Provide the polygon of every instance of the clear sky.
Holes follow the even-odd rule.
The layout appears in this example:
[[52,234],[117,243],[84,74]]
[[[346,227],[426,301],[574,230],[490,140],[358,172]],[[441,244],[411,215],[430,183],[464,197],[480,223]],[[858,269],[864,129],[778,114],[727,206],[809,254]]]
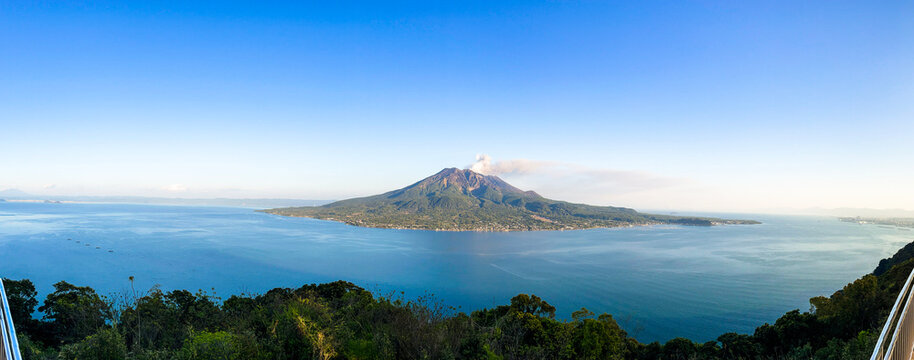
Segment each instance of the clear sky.
[[491,1],[415,2],[235,2],[231,1],[51,2],[0,0],[0,188],[15,188],[38,194],[175,196],[180,197],[278,197],[332,199],[376,193],[403,186],[446,167],[468,167],[480,153],[491,156],[490,171],[519,186],[557,199],[655,209],[746,210],[816,207],[914,208],[914,1],[897,1],[495,2]]

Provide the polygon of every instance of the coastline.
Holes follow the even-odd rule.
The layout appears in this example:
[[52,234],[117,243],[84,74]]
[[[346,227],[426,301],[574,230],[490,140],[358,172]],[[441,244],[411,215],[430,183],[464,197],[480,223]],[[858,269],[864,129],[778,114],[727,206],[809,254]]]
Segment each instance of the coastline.
[[255,211],[276,216],[303,218],[335,222],[357,227],[366,228],[402,230],[415,230],[445,232],[525,232],[550,231],[570,231],[581,230],[625,228],[642,227],[664,225],[705,227],[735,225],[757,225],[762,223],[755,220],[736,220],[710,221],[710,225],[687,224],[683,224],[668,222],[660,222],[628,223],[624,224],[574,227],[570,226],[558,228],[543,227],[529,228],[509,228],[498,229],[482,227],[478,228],[435,228],[419,226],[414,227],[408,226],[400,226],[388,224],[377,224],[343,220],[334,218],[310,216],[298,214],[282,214],[271,211],[272,209],[256,210]]

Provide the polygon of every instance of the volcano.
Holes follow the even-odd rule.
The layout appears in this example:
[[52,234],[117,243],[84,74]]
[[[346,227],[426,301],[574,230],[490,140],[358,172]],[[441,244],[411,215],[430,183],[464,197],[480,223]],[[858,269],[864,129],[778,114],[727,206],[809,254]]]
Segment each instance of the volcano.
[[713,218],[659,215],[642,213],[630,208],[607,206],[597,206],[547,199],[532,191],[525,191],[513,186],[496,176],[481,174],[468,169],[446,168],[435,174],[406,187],[377,195],[339,201],[320,206],[295,207],[261,210],[270,214],[338,221],[353,225],[367,227],[456,231],[495,231],[562,230],[664,224],[707,226],[726,224],[752,224],[757,222],[749,220],[732,220]]

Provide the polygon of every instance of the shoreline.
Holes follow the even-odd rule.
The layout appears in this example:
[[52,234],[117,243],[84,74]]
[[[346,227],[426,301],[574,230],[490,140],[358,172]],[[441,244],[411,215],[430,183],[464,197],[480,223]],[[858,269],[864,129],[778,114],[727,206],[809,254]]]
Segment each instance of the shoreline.
[[731,222],[716,222],[712,221],[710,225],[698,225],[682,224],[662,222],[653,222],[633,224],[621,224],[613,226],[568,227],[562,228],[525,228],[492,230],[486,229],[465,229],[461,228],[453,229],[429,228],[425,227],[409,227],[377,225],[369,225],[331,218],[324,218],[302,215],[288,215],[275,213],[268,210],[255,210],[258,212],[276,216],[295,218],[303,218],[340,223],[351,226],[363,228],[401,230],[435,231],[436,232],[469,232],[492,233],[523,232],[552,231],[568,231],[602,229],[612,229],[642,227],[665,225],[675,226],[704,227],[735,225],[757,225],[763,223],[753,220],[731,220]]

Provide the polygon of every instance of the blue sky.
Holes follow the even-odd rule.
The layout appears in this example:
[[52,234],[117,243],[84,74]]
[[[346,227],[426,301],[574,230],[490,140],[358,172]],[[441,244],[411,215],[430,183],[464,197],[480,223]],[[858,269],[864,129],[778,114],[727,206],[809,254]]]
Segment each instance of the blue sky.
[[477,154],[489,154],[499,175],[513,183],[557,199],[658,209],[749,210],[814,207],[914,208],[914,138],[914,4],[908,1],[612,2],[229,2],[0,2],[0,185],[43,194],[338,198],[371,194],[403,186],[446,167],[472,165]]

